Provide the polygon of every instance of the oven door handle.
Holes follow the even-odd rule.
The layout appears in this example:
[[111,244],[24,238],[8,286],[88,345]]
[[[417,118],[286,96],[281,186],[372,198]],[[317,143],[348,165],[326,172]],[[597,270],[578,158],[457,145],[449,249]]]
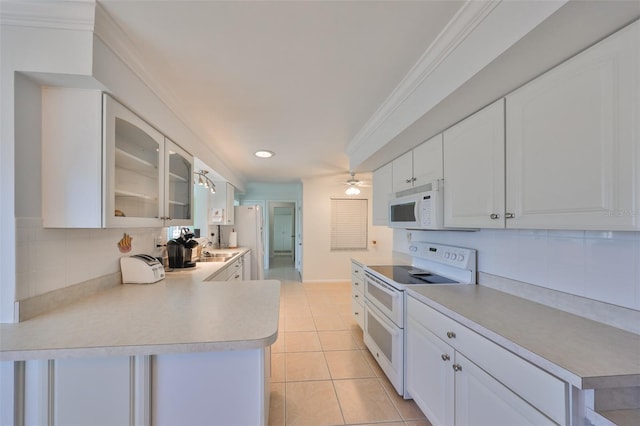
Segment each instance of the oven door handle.
[[393,326],[389,325],[389,320],[385,316],[378,313],[375,307],[372,303],[365,299],[365,303],[370,315],[374,316],[380,324],[384,327],[387,332],[395,337],[397,337],[400,333],[398,328]]
[[368,280],[375,286],[385,293],[394,298],[396,298],[401,294],[399,291],[392,288],[386,284],[377,279],[370,276],[366,276],[367,281]]

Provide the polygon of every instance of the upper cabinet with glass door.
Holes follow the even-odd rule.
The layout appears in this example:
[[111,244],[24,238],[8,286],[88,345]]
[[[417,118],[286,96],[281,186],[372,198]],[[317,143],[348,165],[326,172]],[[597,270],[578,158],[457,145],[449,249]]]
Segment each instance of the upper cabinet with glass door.
[[165,175],[165,215],[164,219],[166,224],[172,226],[178,226],[193,225],[193,157],[170,140],[165,138],[165,165],[167,172]]
[[43,92],[43,157],[48,160],[43,162],[43,223],[45,227],[77,228],[122,227],[154,227],[174,225],[191,225],[193,220],[193,157],[127,108],[109,96],[96,90],[47,88]]
[[164,192],[164,136],[122,105],[108,96],[104,96],[104,131],[106,166],[105,217],[106,227],[139,226],[163,226]]

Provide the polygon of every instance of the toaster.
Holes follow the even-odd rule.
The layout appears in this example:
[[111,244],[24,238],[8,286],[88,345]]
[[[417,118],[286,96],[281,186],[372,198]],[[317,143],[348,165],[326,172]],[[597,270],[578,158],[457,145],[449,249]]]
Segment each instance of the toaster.
[[165,278],[165,271],[163,265],[155,258],[149,255],[141,254],[120,258],[123,283],[144,284],[154,283]]

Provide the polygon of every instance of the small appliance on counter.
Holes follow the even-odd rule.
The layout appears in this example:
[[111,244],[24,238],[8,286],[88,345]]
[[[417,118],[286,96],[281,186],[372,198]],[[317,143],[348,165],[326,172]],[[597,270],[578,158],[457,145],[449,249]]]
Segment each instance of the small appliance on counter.
[[148,284],[157,282],[165,278],[165,271],[163,265],[156,258],[149,255],[141,254],[120,258],[123,283],[142,284]]
[[179,268],[191,268],[196,266],[195,262],[192,261],[192,249],[198,246],[198,241],[194,239],[194,234],[187,228],[182,228],[181,231],[180,237],[167,241],[167,247],[169,266],[170,269]]

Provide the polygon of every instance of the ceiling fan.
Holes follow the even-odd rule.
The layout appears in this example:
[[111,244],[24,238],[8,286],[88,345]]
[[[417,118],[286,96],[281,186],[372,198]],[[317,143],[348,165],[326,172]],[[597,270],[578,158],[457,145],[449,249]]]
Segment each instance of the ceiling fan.
[[345,194],[350,195],[359,195],[360,191],[359,187],[364,185],[364,182],[355,178],[355,174],[354,172],[350,172],[351,177],[344,183],[348,186],[347,187],[345,191]]

